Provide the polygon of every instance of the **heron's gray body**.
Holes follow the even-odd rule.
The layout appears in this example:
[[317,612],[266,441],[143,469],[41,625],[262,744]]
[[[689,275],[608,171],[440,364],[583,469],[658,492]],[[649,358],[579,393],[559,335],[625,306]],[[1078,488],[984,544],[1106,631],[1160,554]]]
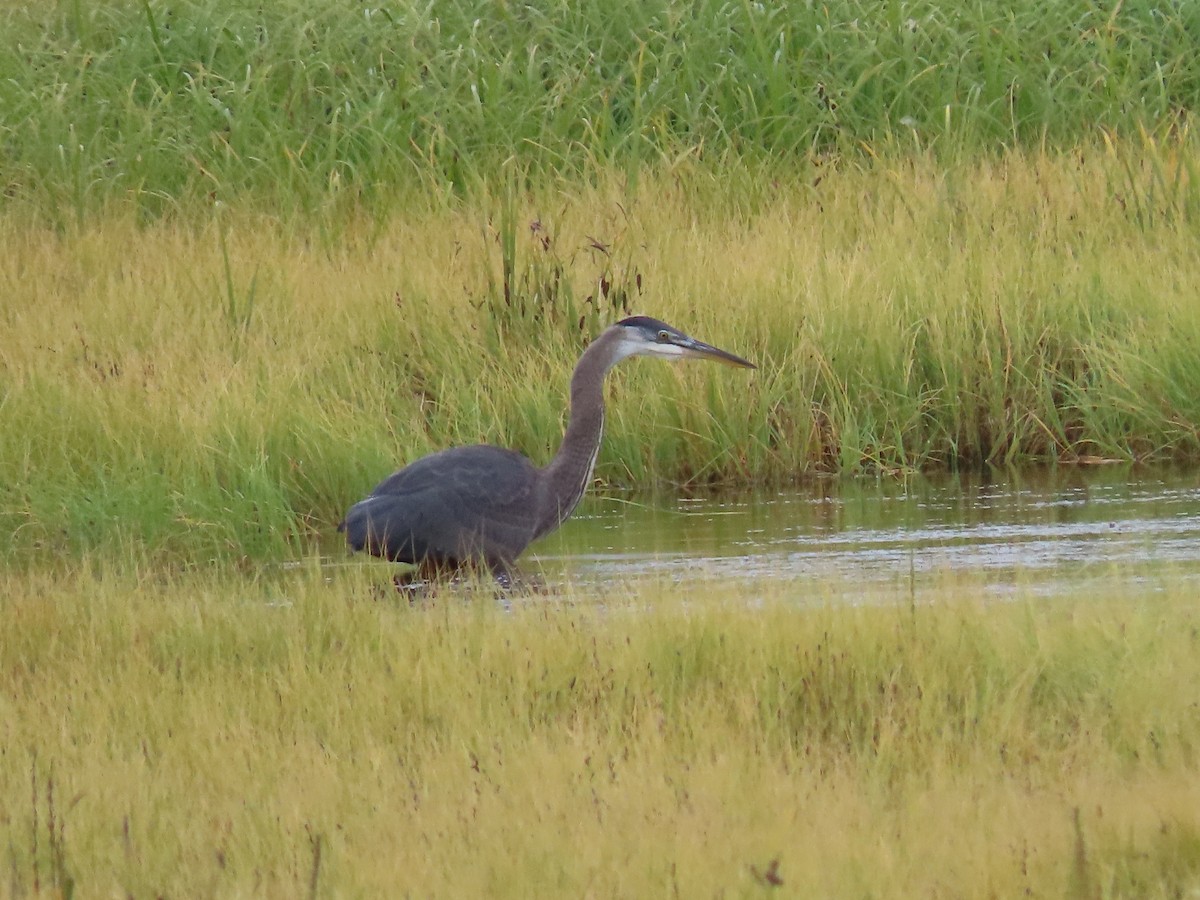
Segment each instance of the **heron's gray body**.
[[554,525],[528,515],[528,509],[539,505],[537,468],[519,453],[485,444],[449,449],[424,457],[386,479],[368,497],[351,507],[343,525],[350,546],[396,562],[415,563],[427,560],[444,567],[457,567],[472,559],[482,560],[493,570],[509,569],[529,543],[551,530]]
[[453,448],[423,457],[381,482],[368,497],[353,506],[340,526],[352,548],[394,561],[445,570],[480,561],[496,573],[508,571],[530,543],[557,528],[571,515],[591,480],[603,433],[603,383],[606,373],[619,361],[632,355],[653,355],[674,358],[693,355],[751,368],[750,362],[691,338],[655,319],[635,316],[610,327],[591,344],[578,361],[571,382],[571,406],[568,427],[556,456],[542,469],[517,452],[486,445]]

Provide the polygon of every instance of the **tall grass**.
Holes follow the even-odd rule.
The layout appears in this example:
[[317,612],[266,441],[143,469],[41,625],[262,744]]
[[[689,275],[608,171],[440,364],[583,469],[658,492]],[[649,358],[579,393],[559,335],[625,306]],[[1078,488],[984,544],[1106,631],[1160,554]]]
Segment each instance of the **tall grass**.
[[757,361],[758,373],[634,360],[613,374],[608,432],[596,475],[609,486],[780,483],[814,472],[896,471],[1037,461],[1193,461],[1200,456],[1200,310],[1193,300],[1200,264],[1192,151],[1146,142],[1134,151],[1115,145],[1066,154],[1014,152],[996,160],[948,168],[928,159],[826,166],[820,181],[779,182],[744,203],[692,169],[645,185],[635,201],[618,184],[563,194],[518,191],[475,205],[439,204],[387,221],[347,220],[333,236],[230,209],[205,224],[144,227],[128,216],[65,232],[10,216],[0,221],[5,252],[0,263],[0,527],[9,559],[121,548],[190,564],[300,553],[312,535],[329,532],[349,503],[404,460],[454,443],[495,442],[547,461],[561,436],[570,366],[595,331],[627,311],[650,312]]
[[[401,462],[446,445],[491,440],[546,461],[560,438],[571,364],[597,330],[628,312],[652,313],[760,363],[757,373],[631,362],[612,375],[607,440],[595,473],[605,486],[780,483],[818,472],[895,472],[1033,461],[1200,461],[1200,183],[1190,117],[1200,95],[1197,4],[863,2],[352,5],[292,0],[251,7],[206,0],[0,3],[0,809],[7,893],[168,895],[755,895],[1180,897],[1200,887],[1196,613],[1189,584],[1164,574],[1152,604],[1117,594],[979,606],[971,579],[945,580],[929,605],[842,608],[844,584],[765,585],[753,605],[727,584],[609,591],[601,608],[578,596],[496,605],[454,594],[400,608],[360,569],[320,570],[314,546],[353,500]],[[261,565],[288,556],[313,561],[284,571]]]
[[943,0],[855,0],[784,4],[618,0],[601,4],[455,2],[354,4],[296,0],[254,6],[205,0],[61,2],[0,4],[1,183],[6,197],[23,201],[48,216],[76,222],[118,199],[153,217],[208,200],[253,197],[284,213],[309,216],[347,207],[389,209],[405,197],[473,193],[509,168],[536,185],[561,176],[572,182],[622,171],[631,179],[688,155],[719,172],[732,163],[777,165],[786,171],[815,157],[889,146],[932,148],[949,160],[1006,145],[1072,145],[1106,128],[1128,138],[1141,126],[1157,133],[1186,119],[1200,98],[1200,75],[1195,56],[1200,17],[1191,3],[1075,1],[965,4]]
[[1150,604],[1117,595],[977,605],[970,581],[946,582],[932,605],[913,608],[822,606],[830,584],[779,585],[752,609],[729,584],[609,594],[602,609],[583,600],[517,602],[511,609],[450,595],[419,609],[374,600],[363,572],[345,569],[332,585],[315,568],[276,578],[164,576],[159,568],[118,575],[98,564],[96,573],[9,577],[1,584],[0,801],[5,828],[5,885],[15,897],[41,890],[96,895],[336,896],[421,893],[437,896],[701,896],[769,893],[772,878],[794,895],[1176,897],[1200,886],[1200,830],[1197,614],[1187,583],[1170,583]]

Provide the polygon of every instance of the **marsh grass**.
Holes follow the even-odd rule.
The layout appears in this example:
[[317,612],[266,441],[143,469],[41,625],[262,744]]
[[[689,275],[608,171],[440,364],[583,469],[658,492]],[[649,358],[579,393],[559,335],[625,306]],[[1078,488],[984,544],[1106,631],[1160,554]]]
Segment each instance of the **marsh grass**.
[[0,719],[1,894],[161,896],[701,896],[708,895],[1181,897],[1200,889],[1200,652],[1193,586],[1164,574],[1152,599],[1116,589],[990,605],[971,578],[947,576],[918,603],[845,606],[846,584],[626,586],[597,595],[495,600],[489,592],[448,592],[411,607],[380,587],[377,569],[322,564],[316,549],[352,501],[399,464],[438,447],[489,440],[546,461],[561,435],[569,369],[590,337],[625,312],[651,313],[760,363],[757,373],[631,363],[615,373],[598,479],[607,486],[772,484],[825,472],[891,474],[951,466],[1200,460],[1200,183],[1190,117],[1198,98],[1196,4],[856,2],[523,4],[346,5],[294,0],[238,9],[214,1],[66,3],[0,5]]
[[6,576],[0,615],[2,802],[8,890],[14,895],[70,884],[83,894],[362,895],[756,895],[775,877],[793,894],[888,896],[1180,896],[1200,884],[1198,619],[1186,585],[1168,586],[1151,602],[1118,594],[982,605],[970,579],[945,579],[931,604],[846,607],[839,583],[773,584],[753,608],[725,583],[615,589],[604,597],[514,598],[503,607],[483,595],[448,593],[414,607],[379,594],[363,572],[344,568],[331,580],[316,564],[258,579],[120,572],[101,564],[66,576]]
[[1200,20],[1190,3],[1127,2],[1112,6],[1081,0],[966,5],[938,0],[780,4],[625,0],[581,7],[531,2],[510,7],[472,0],[437,4],[385,3],[347,7],[327,0],[294,0],[234,8],[214,0],[61,2],[0,4],[0,107],[5,110],[0,176],[6,197],[56,222],[77,224],[121,201],[148,218],[179,213],[214,198],[228,202],[250,196],[279,214],[307,219],[363,208],[387,211],[415,196],[468,196],[491,189],[506,169],[531,185],[589,180],[621,171],[631,184],[673,160],[693,159],[718,177],[740,165],[766,164],[789,172],[829,153],[859,156],[886,147],[931,151],[954,162],[1003,146],[1074,146],[1103,128],[1129,139],[1140,127],[1161,135],[1185,122],[1200,96],[1195,52]]
[[570,370],[579,351],[601,327],[629,311],[654,314],[758,362],[758,372],[634,362],[613,373],[606,441],[596,472],[606,486],[771,484],[819,472],[882,472],[1034,462],[1193,461],[1200,457],[1200,325],[1195,156],[1190,144],[1147,138],[1135,146],[1111,143],[1068,153],[1018,152],[949,169],[929,157],[826,164],[819,179],[782,180],[741,195],[687,165],[629,195],[620,181],[571,193],[504,190],[480,205],[429,203],[388,220],[346,218],[333,233],[226,206],[203,221],[144,224],[121,214],[66,232],[12,214],[0,220],[0,294],[0,527],[8,560],[72,558],[94,550],[189,565],[295,557],[332,529],[347,505],[399,464],[438,447],[485,441],[518,448],[539,462],[549,459],[561,435]]

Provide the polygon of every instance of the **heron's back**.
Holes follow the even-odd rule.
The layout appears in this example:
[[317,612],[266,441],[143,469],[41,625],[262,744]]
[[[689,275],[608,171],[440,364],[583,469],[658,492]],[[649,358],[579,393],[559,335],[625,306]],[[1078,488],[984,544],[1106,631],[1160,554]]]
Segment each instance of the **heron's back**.
[[345,531],[350,546],[396,562],[456,566],[472,559],[481,560],[493,568],[510,566],[534,537],[539,519],[538,469],[522,455],[486,444],[452,449],[425,456],[390,476],[375,488],[369,496],[352,507],[339,529]]

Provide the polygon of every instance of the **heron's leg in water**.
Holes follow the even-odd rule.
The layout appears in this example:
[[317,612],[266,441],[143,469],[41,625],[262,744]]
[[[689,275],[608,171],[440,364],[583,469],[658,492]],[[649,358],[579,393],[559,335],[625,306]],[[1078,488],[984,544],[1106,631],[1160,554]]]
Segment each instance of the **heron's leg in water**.
[[445,583],[454,580],[463,570],[463,565],[456,560],[430,557],[425,557],[409,574],[412,578],[425,582],[434,583],[438,582]]
[[496,563],[471,560],[463,561],[441,558],[425,558],[414,567],[394,576],[393,581],[399,589],[410,590],[414,587],[457,584],[471,579],[492,577],[499,581],[507,572],[516,572],[515,568]]
[[393,578],[393,584],[398,593],[409,598],[410,602],[428,598],[444,587],[454,588],[468,586],[475,582],[493,580],[499,592],[497,596],[517,594],[542,594],[548,592],[544,579],[537,575],[530,576],[522,572],[515,564],[498,559],[493,559],[486,562],[478,561],[463,563],[443,560],[439,561],[427,560],[413,568],[396,574]]
[[414,567],[395,574],[392,580],[395,591],[412,603],[425,600],[436,594],[439,587],[452,584],[455,578],[456,566],[426,560]]

